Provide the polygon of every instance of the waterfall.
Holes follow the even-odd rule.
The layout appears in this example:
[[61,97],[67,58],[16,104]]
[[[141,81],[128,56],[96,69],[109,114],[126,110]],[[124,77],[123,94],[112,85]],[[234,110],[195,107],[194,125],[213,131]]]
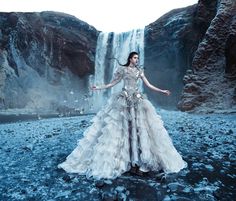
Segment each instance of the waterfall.
[[[122,64],[126,63],[128,56],[130,52],[135,51],[139,53],[139,65],[143,67],[144,61],[144,29],[135,29],[128,32],[116,33],[112,32],[108,33],[101,32],[98,37],[97,44],[95,60],[95,74],[91,76],[89,81],[90,85],[96,85],[101,86],[99,85],[107,84],[112,78],[114,73],[119,65],[116,60],[109,60],[109,58],[117,58]],[[108,94],[114,93],[120,91],[123,85],[123,81],[122,81],[110,89],[106,89],[93,91],[92,96],[91,107],[93,112],[97,112],[106,102],[109,95]],[[143,91],[143,87],[140,79],[139,86],[140,90]],[[105,76],[105,72],[109,72],[109,75]],[[109,77],[108,81],[105,80],[105,77]],[[108,93],[105,92],[108,91]]]
[[[134,29],[133,31],[127,32],[122,33],[114,34],[112,47],[112,57],[118,58],[119,60],[122,64],[126,63],[128,56],[130,52],[135,51],[139,53],[139,65],[143,66],[144,62],[144,29]],[[122,89],[123,84],[122,82],[118,84],[111,88],[111,93],[112,93],[116,92]],[[116,61],[113,61],[113,73],[114,73],[119,65]],[[142,82],[139,85],[141,91],[143,91]]]
[[[90,85],[90,86],[94,85],[98,86],[106,84],[105,83],[104,77],[105,67],[105,60],[107,51],[107,47],[108,43],[109,33],[105,33],[101,32],[98,37],[97,42],[95,60],[95,74],[94,76],[90,76],[90,81],[89,79]],[[106,91],[102,90],[98,90],[94,92],[93,91],[92,100],[92,107],[91,105],[92,110],[98,110],[105,100],[104,92]]]

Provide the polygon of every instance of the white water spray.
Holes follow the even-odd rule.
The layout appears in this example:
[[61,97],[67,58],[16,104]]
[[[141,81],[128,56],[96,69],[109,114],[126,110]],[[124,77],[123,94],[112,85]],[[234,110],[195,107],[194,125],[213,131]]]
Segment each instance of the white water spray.
[[[101,32],[98,38],[97,43],[95,62],[95,74],[90,77],[90,86],[94,85],[98,86],[103,85],[109,82],[105,83],[105,75],[104,73],[108,67],[113,68],[106,72],[112,72],[112,75],[108,75],[111,79],[119,65],[116,60],[109,60],[111,65],[105,67],[105,59],[110,58],[117,58],[122,64],[126,63],[128,56],[130,52],[135,51],[139,53],[139,66],[143,66],[144,62],[144,29],[135,29],[129,32],[115,33],[105,33]],[[105,91],[109,89],[104,89],[102,90],[97,90],[93,92],[91,103],[92,104],[91,109],[93,112],[97,112],[106,102],[108,97],[104,95]],[[120,91],[123,85],[123,81],[122,81],[110,89],[111,93],[114,93]],[[108,53],[108,48],[107,48],[109,37],[112,37],[112,41],[111,48]],[[139,85],[140,90],[143,91],[142,83],[140,80]]]

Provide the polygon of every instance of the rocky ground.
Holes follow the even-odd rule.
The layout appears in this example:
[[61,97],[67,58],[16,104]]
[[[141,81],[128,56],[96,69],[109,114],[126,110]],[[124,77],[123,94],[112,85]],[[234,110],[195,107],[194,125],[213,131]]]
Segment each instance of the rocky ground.
[[65,160],[66,156],[75,148],[77,139],[81,138],[84,130],[90,125],[90,120],[93,116],[92,114],[83,116],[52,118],[22,121],[0,124],[0,200],[45,200],[49,201],[58,200],[127,200],[131,201],[174,200],[205,200],[209,201],[218,200],[233,200],[236,196],[235,188],[236,176],[235,171],[236,165],[235,155],[236,114],[215,114],[199,115],[173,111],[159,110],[168,131],[176,147],[183,157],[188,163],[188,167],[179,173],[164,176],[152,171],[146,176],[139,176],[126,173],[115,180],[104,180],[96,181],[87,179],[83,176],[75,174],[68,174],[64,170],[56,168],[58,164]]

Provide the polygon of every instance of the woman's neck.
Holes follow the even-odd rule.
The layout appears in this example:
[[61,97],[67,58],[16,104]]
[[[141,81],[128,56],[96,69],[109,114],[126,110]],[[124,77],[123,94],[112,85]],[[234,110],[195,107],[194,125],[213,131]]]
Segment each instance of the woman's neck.
[[129,64],[128,68],[129,67],[134,68],[136,66],[133,64]]

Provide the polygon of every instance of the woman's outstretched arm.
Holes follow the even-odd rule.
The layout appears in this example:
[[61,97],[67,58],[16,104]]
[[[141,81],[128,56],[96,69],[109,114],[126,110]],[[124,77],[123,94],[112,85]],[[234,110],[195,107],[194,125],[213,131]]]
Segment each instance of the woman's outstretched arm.
[[93,90],[97,90],[106,89],[112,87],[117,84],[121,81],[122,77],[118,77],[120,78],[117,78],[113,80],[111,80],[113,81],[109,83],[101,86],[92,86],[91,89]]
[[100,86],[92,86],[91,89],[93,90],[97,90],[106,89],[112,87],[117,84],[121,81],[123,76],[122,77],[123,73],[123,68],[119,67],[118,67],[113,76],[113,78],[111,82],[107,84]]
[[168,90],[163,90],[156,87],[151,84],[148,80],[144,74],[143,72],[141,75],[140,75],[143,81],[147,87],[155,91],[164,93],[164,94],[169,95],[172,93]]

